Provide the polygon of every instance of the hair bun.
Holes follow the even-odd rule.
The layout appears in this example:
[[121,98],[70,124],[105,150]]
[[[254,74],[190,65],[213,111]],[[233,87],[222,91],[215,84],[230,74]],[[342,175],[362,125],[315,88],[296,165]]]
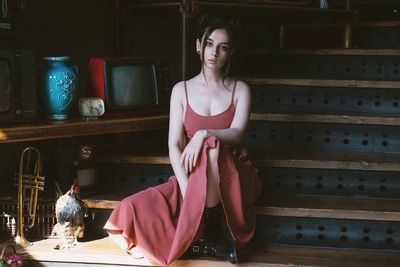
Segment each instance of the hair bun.
[[205,14],[203,16],[202,14],[199,18],[199,25],[201,28],[208,24],[208,22],[210,19],[209,15]]
[[240,27],[240,23],[239,20],[237,20],[231,19],[233,20],[229,20],[228,22],[235,31],[239,31]]

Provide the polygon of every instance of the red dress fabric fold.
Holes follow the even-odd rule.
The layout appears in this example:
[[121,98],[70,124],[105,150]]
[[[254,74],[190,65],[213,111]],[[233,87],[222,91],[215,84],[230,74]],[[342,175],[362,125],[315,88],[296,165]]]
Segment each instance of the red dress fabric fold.
[[[150,259],[162,265],[168,265],[181,256],[198,236],[206,198],[206,191],[207,149],[218,149],[218,163],[219,167],[221,200],[229,228],[233,237],[240,246],[246,246],[254,235],[256,224],[256,214],[254,205],[261,191],[261,185],[257,171],[251,164],[247,157],[247,153],[244,149],[232,146],[222,145],[216,137],[210,137],[205,140],[196,168],[190,174],[184,201],[182,201],[180,190],[175,176],[170,177],[168,182],[145,190],[123,199],[113,211],[105,225],[104,229],[112,233],[121,233],[129,243],[127,250],[137,245]],[[184,120],[184,124],[187,135],[190,139],[199,129],[224,129],[229,128],[234,116],[233,91],[232,96],[232,102],[228,109],[221,113],[214,116],[202,116],[193,111],[188,102]]]

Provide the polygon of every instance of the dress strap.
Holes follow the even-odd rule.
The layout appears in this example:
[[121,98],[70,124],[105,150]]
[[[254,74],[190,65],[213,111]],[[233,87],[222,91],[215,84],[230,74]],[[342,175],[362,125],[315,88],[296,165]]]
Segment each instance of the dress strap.
[[232,97],[231,102],[232,104],[234,100],[234,96],[236,88],[237,80],[235,80],[234,83],[233,91],[232,92]]
[[186,105],[188,105],[188,100],[187,87],[186,80],[184,80],[184,86],[186,101]]

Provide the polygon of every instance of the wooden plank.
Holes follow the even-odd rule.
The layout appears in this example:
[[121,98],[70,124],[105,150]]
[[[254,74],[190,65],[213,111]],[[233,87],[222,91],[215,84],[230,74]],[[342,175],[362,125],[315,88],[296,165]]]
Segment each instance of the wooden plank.
[[337,87],[360,88],[365,88],[388,89],[400,89],[400,81],[392,81],[358,80],[346,80],[324,79],[308,79],[286,78],[250,77],[239,77],[237,78],[243,80],[251,85],[290,85],[297,86],[330,87]]
[[93,135],[131,132],[158,129],[164,129],[168,127],[168,115],[163,114],[161,115],[150,115],[131,117],[101,118],[97,120],[92,120],[86,121],[79,119],[74,119],[57,122],[47,122],[8,126],[4,126],[0,128],[0,143],[4,143],[39,140],[44,140],[69,137]]
[[274,159],[270,158],[258,159],[254,161],[255,166],[282,168],[301,168],[324,169],[352,170],[384,171],[400,171],[400,166],[399,162],[370,162],[362,160],[358,161],[331,160],[303,159],[294,159],[289,157],[285,159]]
[[273,54],[308,55],[344,55],[359,56],[359,55],[366,56],[364,55],[373,56],[396,56],[400,55],[400,49],[252,49],[245,51],[245,54],[252,55],[268,54]]
[[[297,168],[328,169],[355,170],[382,171],[400,171],[400,156],[383,154],[377,154],[371,155],[364,153],[343,153],[330,151],[329,153],[323,152],[317,152],[304,154],[296,153],[277,153],[266,148],[264,149],[260,147],[253,148],[249,146],[250,153],[252,157],[254,164],[259,167],[274,167]],[[97,162],[147,164],[170,164],[170,162],[167,151],[157,151],[153,150],[152,154],[146,155],[129,153],[131,154],[105,152],[98,151],[94,159]]]
[[400,201],[396,199],[371,199],[351,197],[328,197],[306,196],[292,196],[289,197],[285,196],[271,196],[264,200],[262,202],[257,209],[257,213],[261,215],[293,217],[322,218],[340,219],[363,220],[390,221],[400,221]]
[[251,259],[255,261],[262,261],[270,263],[290,263],[294,266],[312,265],[313,266],[327,266],[364,267],[392,267],[397,266],[400,261],[400,253],[396,251],[359,250],[355,249],[336,249],[320,247],[306,247],[284,246],[270,246],[268,247],[260,248],[260,251],[254,254]]
[[261,215],[275,216],[294,217],[320,218],[341,219],[364,220],[375,220],[382,221],[380,220],[391,221],[400,221],[400,212],[379,212],[351,210],[341,210],[323,209],[301,208],[270,207],[257,207],[257,213]]
[[[317,247],[271,246],[256,247],[251,253],[246,261],[239,266],[248,267],[257,267],[266,266],[273,267],[296,266],[336,266],[340,265],[348,267],[364,266],[362,267],[381,266],[389,267],[397,266],[400,261],[400,254],[396,251],[381,251],[346,249],[340,249]],[[72,248],[68,251],[61,251],[53,249],[57,241],[53,239],[43,240],[34,242],[33,246],[23,249],[18,250],[24,257],[26,261],[32,260],[40,262],[95,264],[109,264],[118,266],[155,266],[146,259],[136,259],[128,255],[109,238],[103,238],[95,240],[81,243],[76,247]],[[179,260],[170,265],[172,267],[226,267],[233,266],[229,262],[207,258],[201,258],[197,260]]]
[[356,22],[355,25],[357,27],[399,27],[400,25],[400,21],[398,20],[394,20],[396,21],[374,21]]
[[[372,199],[353,197],[311,196],[299,196],[293,195],[289,197],[282,195],[268,195],[265,199],[261,199],[258,204],[257,210],[257,214],[271,216],[297,217],[342,219],[365,220],[390,221],[400,221],[400,201],[396,199]],[[85,198],[83,200],[89,208],[110,209],[115,208],[118,202],[129,194],[121,195],[120,192],[110,193],[103,195],[103,200],[99,201],[100,196],[96,196],[96,199]]]
[[287,122],[301,122],[324,123],[330,123],[353,124],[383,125],[396,126],[400,125],[400,117],[391,117],[369,116],[364,116],[342,115],[334,114],[330,115],[324,114],[312,114],[290,113],[259,113],[253,112],[250,116],[250,120],[255,121],[264,121]]
[[[53,249],[59,241],[56,239],[50,239],[33,242],[33,245],[24,249],[18,249],[18,253],[22,255],[26,261],[34,260],[40,262],[68,263],[97,264],[109,264],[123,266],[160,266],[144,258],[138,259],[129,255],[121,248],[114,243],[109,237],[86,242],[80,242],[79,245],[68,250],[55,250]],[[196,260],[178,260],[168,266],[175,267],[224,267],[233,266],[229,262],[207,258],[203,258]],[[251,267],[259,267],[266,266],[265,263],[251,261],[246,263],[240,264],[240,266]],[[290,263],[290,265],[276,264],[272,263],[267,266],[275,267],[292,266]]]

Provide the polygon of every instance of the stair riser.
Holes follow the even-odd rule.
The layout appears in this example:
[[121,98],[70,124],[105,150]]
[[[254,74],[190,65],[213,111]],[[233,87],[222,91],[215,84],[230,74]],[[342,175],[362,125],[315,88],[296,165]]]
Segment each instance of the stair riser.
[[259,202],[267,205],[268,199],[272,195],[281,195],[326,196],[359,197],[398,199],[400,195],[400,181],[398,172],[349,171],[347,170],[311,169],[289,168],[259,168],[260,172],[260,176],[263,184],[263,196]]
[[283,245],[310,246],[340,248],[354,248],[365,249],[388,250],[400,250],[400,222],[370,221],[343,220],[311,218],[281,217],[259,216],[258,215],[256,241],[264,245],[270,244]]
[[283,122],[252,121],[249,125],[248,130],[243,141],[244,144],[262,147],[267,150],[284,152],[281,150],[285,148],[287,153],[304,153],[305,151],[334,152],[349,152],[347,151],[366,153],[400,154],[400,129],[392,126],[386,126],[362,125],[362,127],[356,125],[317,123]]
[[316,86],[316,87],[307,86],[263,85],[251,85],[252,95],[252,105],[254,111],[261,110],[264,108],[270,109],[277,113],[281,110],[293,109],[301,111],[316,110],[320,112],[325,112],[332,113],[336,112],[341,114],[348,113],[364,113],[364,115],[385,115],[387,116],[392,114],[397,116],[400,110],[400,91],[396,89],[382,89],[362,88],[354,90],[349,90],[349,88],[327,87]]
[[400,56],[358,56],[336,55],[332,56],[318,55],[292,55],[278,54],[280,55],[254,56],[247,56],[243,63],[245,72],[253,74],[261,74],[269,76],[286,77],[319,77],[339,79],[379,79],[394,80],[398,79],[400,71]]

